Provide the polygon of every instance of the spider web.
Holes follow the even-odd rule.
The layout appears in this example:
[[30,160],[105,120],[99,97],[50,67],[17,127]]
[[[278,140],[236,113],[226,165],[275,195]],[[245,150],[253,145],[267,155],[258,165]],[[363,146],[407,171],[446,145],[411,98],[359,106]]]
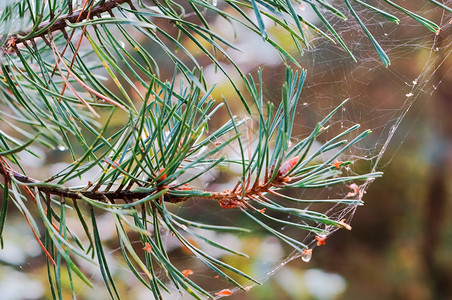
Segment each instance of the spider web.
[[[387,68],[383,65],[370,41],[350,15],[347,23],[331,18],[330,23],[336,28],[342,29],[338,32],[359,62],[354,62],[341,47],[316,36],[312,36],[309,40],[311,47],[306,50],[299,63],[308,71],[296,117],[293,142],[305,138],[314,128],[317,123],[343,101],[349,99],[348,103],[330,121],[329,133],[334,134],[355,124],[360,124],[362,129],[371,129],[373,134],[341,155],[341,159],[354,161],[354,165],[346,170],[353,174],[359,174],[363,169],[373,172],[383,170],[396,153],[384,156],[389,144],[401,145],[407,132],[396,132],[415,101],[426,101],[435,91],[450,67],[446,64],[451,52],[450,26],[451,14],[428,4],[422,7],[416,6],[416,10],[433,19],[442,28],[436,35],[408,16],[397,14],[400,19],[400,26],[392,23],[377,15],[357,10],[363,21],[389,56],[392,64]],[[235,38],[244,53],[230,54],[239,62],[245,65],[244,69],[253,72],[258,66],[263,68],[266,100],[278,103],[279,93],[275,82],[284,77],[284,69],[279,63],[277,54],[263,44],[256,38],[240,33]],[[259,252],[263,257],[252,268],[255,277],[262,283],[290,262],[301,257],[302,253],[295,251],[289,254],[284,254],[286,249],[280,247],[275,240],[270,238],[258,246],[262,249],[276,249],[274,253],[263,250]],[[298,199],[317,199],[342,198],[351,189],[345,185],[335,188],[309,191],[301,190],[295,192]],[[336,204],[323,210],[329,217],[337,221],[345,219],[350,224],[358,206]],[[212,66],[205,69],[206,77],[211,79],[211,83],[222,82],[222,77]],[[299,240],[313,248],[317,248],[315,236],[308,233],[304,236],[296,236]],[[356,199],[362,199],[373,179],[360,184]],[[304,8],[305,18],[317,24],[308,8]],[[326,227],[325,232],[326,236],[338,229]],[[230,288],[231,293],[241,292],[240,288]],[[333,3],[344,11],[348,10],[339,3]],[[210,177],[214,185],[217,174]],[[248,283],[248,288],[253,287],[254,283]],[[452,1],[448,1],[444,4],[450,6]],[[221,290],[212,290],[212,295]],[[259,48],[259,54],[252,50]],[[225,187],[226,183],[215,186]],[[229,154],[235,150],[228,148]],[[278,230],[288,230],[284,226]],[[223,29],[226,36],[228,29]],[[218,218],[226,218],[217,214]],[[309,205],[303,208],[313,207]]]

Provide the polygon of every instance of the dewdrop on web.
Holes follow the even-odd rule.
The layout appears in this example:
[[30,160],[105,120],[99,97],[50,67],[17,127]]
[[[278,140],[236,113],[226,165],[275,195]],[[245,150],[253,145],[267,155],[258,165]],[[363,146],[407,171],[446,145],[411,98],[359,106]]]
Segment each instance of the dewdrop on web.
[[312,256],[312,249],[306,249],[302,251],[301,259],[305,262],[309,262],[311,260]]

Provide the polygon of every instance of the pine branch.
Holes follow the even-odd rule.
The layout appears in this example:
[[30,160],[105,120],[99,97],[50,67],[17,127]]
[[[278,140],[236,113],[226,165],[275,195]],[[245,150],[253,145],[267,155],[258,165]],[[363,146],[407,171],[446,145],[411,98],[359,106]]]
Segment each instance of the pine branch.
[[[2,163],[2,168],[0,168],[0,174],[4,177],[7,182],[11,181],[12,177],[19,182],[32,187],[36,187],[38,191],[43,193],[71,199],[81,199],[84,197],[94,200],[105,202],[109,201],[113,202],[116,200],[122,200],[126,203],[130,203],[134,200],[141,199],[149,195],[150,193],[146,191],[121,190],[111,191],[85,191],[83,190],[79,191],[71,190],[68,188],[61,187],[47,183],[31,178],[13,170]],[[165,196],[165,201],[172,203],[184,202],[188,198],[182,197],[177,197]],[[157,192],[166,188],[165,186],[159,187],[157,185]]]
[[[119,188],[114,191],[102,191],[95,188],[92,190],[74,190],[50,183],[40,181],[22,174],[10,168],[0,155],[1,164],[0,173],[5,179],[5,182],[11,182],[12,178],[21,183],[29,187],[35,187],[41,193],[57,196],[64,200],[64,198],[75,199],[81,199],[86,198],[103,202],[114,202],[117,200],[121,200],[128,204],[133,204],[133,201],[145,198],[151,194],[148,190],[132,190]],[[217,201],[222,208],[229,209],[236,207],[252,207],[247,201],[252,200],[260,202],[266,193],[276,194],[273,190],[283,188],[287,185],[291,184],[295,184],[300,180],[295,180],[287,175],[297,163],[299,158],[295,157],[284,163],[280,168],[277,175],[273,180],[268,177],[262,182],[255,181],[251,188],[249,185],[243,186],[238,183],[233,190],[226,189],[221,192],[196,191],[197,198],[209,199]],[[155,189],[152,194],[164,191],[162,195],[167,203],[175,203],[184,202],[191,197],[177,196],[172,195],[171,192],[184,191],[189,191],[193,188],[187,185],[181,186],[161,185],[157,184]],[[249,184],[250,178],[247,179]]]
[[27,30],[13,34],[8,39],[8,43],[2,46],[1,50],[5,51],[10,47],[33,39],[37,37],[43,37],[57,31],[61,31],[65,32],[65,28],[68,27],[68,24],[84,21],[94,16],[98,16],[106,12],[111,12],[111,10],[120,5],[126,3],[133,7],[131,0],[107,0],[102,2],[98,5],[90,10],[83,10],[72,12],[72,5],[69,4],[70,9],[69,13],[50,20],[44,21],[39,25]]
[[[18,1],[8,8],[13,13],[0,15],[0,26],[14,21],[13,15],[20,13],[31,28],[13,34],[6,25],[0,61],[0,104],[8,110],[4,117],[20,138],[0,134],[0,174],[3,178],[3,204],[0,210],[0,243],[9,202],[19,209],[50,261],[57,262],[55,267],[49,266],[52,293],[62,293],[61,272],[66,265],[69,275],[75,274],[85,282],[91,284],[70,258],[74,254],[89,260],[95,255],[112,298],[119,298],[104,252],[94,209],[110,213],[114,218],[118,241],[124,258],[134,275],[152,291],[156,299],[162,298],[160,290],[168,290],[166,281],[161,281],[157,272],[194,297],[214,297],[177,268],[171,259],[160,232],[170,232],[194,255],[220,276],[243,289],[235,276],[258,283],[248,275],[205,251],[189,239],[197,238],[219,249],[246,256],[193,230],[197,228],[218,231],[250,232],[253,227],[246,221],[238,228],[214,219],[210,225],[196,215],[185,215],[183,202],[193,199],[217,202],[222,209],[231,209],[303,254],[311,254],[316,240],[300,240],[298,232],[281,229],[288,226],[315,236],[319,247],[327,236],[339,228],[352,229],[345,221],[362,201],[364,189],[354,182],[367,182],[381,176],[381,172],[365,173],[346,167],[354,161],[340,161],[348,151],[368,135],[370,131],[357,132],[359,125],[329,131],[328,137],[316,138],[326,131],[330,120],[346,100],[318,123],[310,134],[298,142],[292,139],[297,107],[306,73],[287,70],[279,108],[265,102],[262,75],[258,72],[259,83],[245,76],[229,55],[230,50],[238,50],[238,46],[218,34],[212,22],[214,13],[260,36],[279,51],[284,58],[298,64],[266,28],[273,21],[290,35],[298,49],[309,44],[310,31],[332,41],[333,37],[354,57],[342,39],[334,18],[346,19],[344,6],[337,8],[322,0],[304,2],[311,5],[327,32],[304,19],[294,1],[222,1],[218,8],[212,1],[154,1],[152,7],[141,6],[137,9],[130,0],[85,1],[83,9],[73,12],[72,1]],[[243,136],[242,122],[234,116],[225,100],[230,119],[212,134],[207,131],[217,108],[202,72],[202,57],[207,58],[227,76],[247,111],[256,110],[257,119],[251,121],[254,127]],[[34,141],[48,147],[69,149],[73,162],[45,182],[26,176],[17,155],[21,151],[33,152],[30,146]],[[191,186],[204,174],[218,167],[224,167],[223,163],[237,165],[241,169],[231,190],[209,191]],[[340,198],[300,199],[287,193],[287,189],[325,188],[338,185]],[[387,65],[389,60],[368,29],[360,10],[355,9],[353,1],[345,0],[346,7],[372,41]],[[75,210],[89,242],[89,247],[73,233],[65,214],[67,207]],[[166,53],[175,66],[174,79],[170,84],[160,78],[158,56]],[[390,1],[385,0],[392,10],[404,13],[436,33],[439,26]],[[87,186],[68,188],[62,185],[96,170],[102,170]],[[119,129],[110,123],[118,103],[129,112]],[[398,18],[379,8],[358,0],[354,2],[397,23]],[[241,91],[226,65],[225,60],[242,76],[248,93]],[[145,247],[138,254],[129,237],[138,236]],[[95,109],[102,113],[111,108],[110,117],[93,122]],[[223,155],[226,145],[240,152],[238,157],[228,158]],[[91,216],[84,216],[77,205],[77,198],[89,208]],[[199,205],[197,209],[208,214],[211,207]],[[79,43],[71,43],[75,33],[79,33]],[[176,77],[183,74],[185,82],[178,84]],[[45,236],[39,238],[40,227],[45,226]],[[180,203],[175,211],[167,203]],[[145,47],[148,41],[159,48]],[[33,214],[37,208],[39,215],[35,221]],[[430,1],[446,10],[445,5]],[[75,200],[66,204],[65,198]],[[256,18],[248,15],[252,10]],[[137,39],[138,34],[146,40]]]
[[[3,191],[9,201],[21,208],[34,232],[36,223],[27,207],[36,206],[52,242],[46,241],[43,251],[54,253],[54,247],[69,251],[58,250],[58,255],[63,255],[67,263],[76,269],[69,252],[89,260],[89,252],[75,235],[68,241],[65,232],[72,231],[65,222],[65,209],[70,206],[75,209],[90,245],[89,249],[95,249],[101,267],[108,274],[108,266],[103,260],[103,244],[99,237],[94,208],[113,214],[120,244],[127,262],[133,257],[134,264],[128,265],[142,283],[141,271],[152,280],[155,267],[150,264],[151,256],[157,268],[166,269],[168,278],[186,283],[185,290],[198,299],[196,292],[208,296],[208,292],[189,279],[171,263],[160,236],[160,230],[167,230],[195,255],[218,274],[239,287],[240,283],[223,271],[228,270],[245,279],[259,283],[242,271],[214,257],[190,241],[191,237],[198,238],[217,248],[239,255],[244,255],[192,230],[198,228],[219,231],[250,231],[248,223],[242,227],[226,226],[220,223],[206,224],[195,221],[195,216],[182,217],[183,206],[174,214],[166,204],[182,202],[192,199],[202,199],[218,203],[222,209],[230,209],[244,216],[301,253],[311,253],[315,244],[301,241],[290,233],[274,228],[272,224],[282,224],[317,235],[322,239],[339,228],[352,229],[342,214],[339,218],[308,208],[301,209],[299,203],[319,203],[345,206],[352,209],[362,203],[358,186],[352,196],[347,195],[340,199],[320,199],[310,200],[296,199],[284,194],[284,190],[294,188],[316,188],[369,180],[381,176],[380,172],[350,176],[344,167],[353,163],[337,161],[339,155],[368,135],[370,131],[358,132],[350,142],[343,137],[357,131],[359,124],[345,129],[312,152],[311,146],[318,136],[327,131],[329,119],[348,101],[345,101],[319,122],[310,135],[294,145],[289,145],[297,106],[306,72],[295,73],[288,69],[279,107],[265,115],[261,92],[256,88],[262,85],[260,72],[258,85],[251,77],[246,83],[255,106],[260,115],[257,124],[257,133],[251,129],[244,137],[249,142],[256,139],[259,143],[245,152],[239,131],[244,123],[233,116],[226,101],[224,103],[230,115],[229,121],[211,134],[204,131],[216,110],[213,99],[196,88],[180,95],[176,102],[171,92],[155,93],[153,101],[144,105],[137,116],[131,117],[123,129],[109,137],[104,136],[104,129],[108,127],[112,114],[85,153],[69,166],[46,181],[40,181],[13,170],[5,159],[0,155],[0,175],[4,177]],[[191,185],[199,175],[191,174],[178,183],[179,175],[202,166],[201,174],[224,163],[225,158],[215,158],[225,146],[235,147],[239,143],[240,158],[226,160],[242,167],[242,172],[232,190],[215,191],[195,190]],[[60,185],[98,166],[103,171],[98,179],[83,188],[66,188]],[[137,233],[144,246],[146,266],[134,249],[124,225]],[[77,205],[79,198],[91,210],[92,230]],[[7,158],[11,160],[32,141],[6,150]],[[335,154],[327,159],[318,159],[321,154],[333,150]],[[80,271],[76,274],[89,285],[87,278]],[[163,85],[158,87],[173,91],[174,85]],[[26,204],[21,203],[28,196],[34,199]],[[160,287],[148,287],[157,295]],[[114,287],[114,281],[104,278],[107,284]],[[66,203],[64,198],[73,199],[72,203]],[[222,137],[222,144],[213,142]],[[207,145],[216,145],[207,151]],[[61,200],[51,201],[51,196]],[[59,184],[51,183],[59,178]],[[126,203],[114,203],[118,200]],[[87,161],[92,156],[94,161]]]

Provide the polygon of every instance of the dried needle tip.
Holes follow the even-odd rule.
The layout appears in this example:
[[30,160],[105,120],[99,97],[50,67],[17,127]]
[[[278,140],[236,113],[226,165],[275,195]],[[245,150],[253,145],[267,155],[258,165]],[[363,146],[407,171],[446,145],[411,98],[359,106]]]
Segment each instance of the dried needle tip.
[[344,163],[341,161],[337,161],[339,160],[335,159],[333,164],[331,164],[335,167],[337,168],[335,169],[340,169],[340,166]]
[[166,173],[164,168],[162,167],[159,171],[158,175],[156,176],[160,176],[159,181],[162,181],[166,179],[167,177]]
[[295,156],[282,164],[280,167],[279,172],[281,176],[286,176],[297,164],[299,160],[299,156]]
[[327,237],[328,236],[315,236],[315,238],[317,241],[317,246],[325,245],[325,241]]
[[187,277],[193,274],[194,272],[190,269],[186,269],[180,272],[185,276],[186,277]]
[[338,222],[338,226],[339,226],[348,230],[352,230],[352,228],[349,224],[345,223],[345,219],[342,219],[342,220]]
[[214,294],[217,296],[228,296],[232,295],[232,292],[228,289],[224,289],[221,291]]
[[152,246],[147,242],[145,242],[145,245],[142,249],[148,252],[149,253],[153,252],[152,251]]
[[359,191],[359,187],[356,183],[352,183],[352,184],[348,186],[350,187],[349,188],[354,191],[352,192],[347,193],[346,197],[354,197],[358,195]]

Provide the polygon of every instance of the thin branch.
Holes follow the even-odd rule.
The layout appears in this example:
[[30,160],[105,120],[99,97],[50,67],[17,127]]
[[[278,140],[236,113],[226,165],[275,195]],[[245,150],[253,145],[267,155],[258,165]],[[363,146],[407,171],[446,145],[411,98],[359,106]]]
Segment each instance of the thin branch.
[[[72,190],[68,188],[46,185],[38,180],[31,178],[13,170],[1,162],[0,174],[4,177],[6,181],[10,181],[12,177],[17,181],[23,183],[27,186],[33,186],[43,193],[74,199],[81,199],[84,197],[102,202],[120,200],[126,203],[131,203],[136,200],[143,199],[151,194],[147,191],[122,190],[120,187],[114,191],[82,190]],[[284,176],[281,174],[270,182],[264,182],[247,190],[243,194],[241,189],[234,191],[227,189],[221,192],[205,192],[204,195],[198,195],[195,197],[217,201],[222,208],[228,209],[236,207],[244,207],[247,200],[254,200],[254,197],[258,197],[263,193],[269,192],[273,188],[281,185],[285,180]],[[172,203],[184,202],[191,197],[178,197],[165,193],[165,202]],[[156,191],[166,189],[170,191],[187,190],[187,186],[182,188],[161,185]]]
[[[26,30],[17,34],[13,34],[8,40],[13,39],[16,44],[26,42],[24,41],[30,40],[37,37],[42,37],[45,35],[50,34],[54,32],[64,30],[68,26],[67,23],[76,23],[87,19],[91,16],[95,15],[99,15],[103,13],[111,11],[114,8],[118,6],[127,2],[130,3],[130,0],[106,0],[91,10],[81,10],[63,15],[59,17],[55,20],[50,20],[42,22],[39,26],[32,31],[32,29]],[[10,46],[6,44],[1,47],[4,51]],[[41,31],[48,26],[48,29],[42,32]],[[33,34],[34,31],[40,34]]]
[[[44,186],[42,182],[19,173],[9,168],[4,167],[0,169],[0,174],[9,179],[12,177],[23,184],[34,186],[41,192],[68,198],[77,199],[82,199],[82,197],[86,197],[90,199],[97,200],[103,202],[107,199],[112,201],[117,200],[122,200],[128,203],[134,200],[143,198],[149,195],[149,192],[143,191],[107,191],[109,192],[101,191],[78,191],[67,188],[63,188],[55,186]],[[165,196],[165,201],[175,203],[186,201],[188,198],[180,197],[171,197]]]

